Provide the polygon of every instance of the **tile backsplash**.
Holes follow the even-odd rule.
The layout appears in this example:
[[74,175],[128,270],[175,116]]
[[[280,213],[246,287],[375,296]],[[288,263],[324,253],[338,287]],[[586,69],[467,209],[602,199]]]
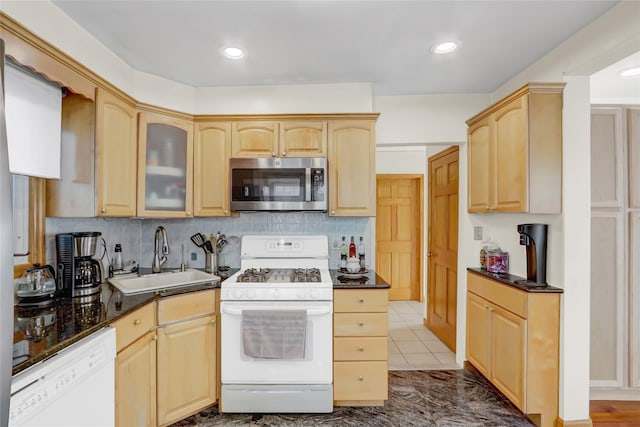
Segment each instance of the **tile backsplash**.
[[[114,244],[121,243],[124,262],[134,259],[143,267],[150,267],[153,259],[154,237],[156,227],[162,225],[166,228],[170,249],[168,260],[164,267],[179,267],[181,260],[181,245],[184,245],[185,262],[196,268],[204,268],[204,260],[203,251],[190,241],[190,236],[197,232],[204,233],[207,237],[212,233],[220,232],[225,234],[229,243],[223,250],[220,256],[220,264],[237,268],[240,264],[240,237],[249,234],[326,234],[329,238],[330,268],[336,268],[339,260],[339,249],[333,246],[334,241],[340,242],[341,236],[347,237],[347,243],[353,234],[358,242],[359,236],[363,236],[367,254],[367,264],[372,266],[375,249],[375,218],[333,218],[324,213],[300,212],[283,213],[267,212],[241,213],[236,217],[178,219],[92,218],[54,218],[49,216],[46,220],[47,240],[46,244],[47,262],[54,265],[56,259],[55,248],[55,234],[60,233],[86,231],[100,231],[107,245],[109,260],[113,256]],[[97,252],[98,259],[104,253],[101,247]],[[191,260],[191,253],[196,253],[196,260]]]

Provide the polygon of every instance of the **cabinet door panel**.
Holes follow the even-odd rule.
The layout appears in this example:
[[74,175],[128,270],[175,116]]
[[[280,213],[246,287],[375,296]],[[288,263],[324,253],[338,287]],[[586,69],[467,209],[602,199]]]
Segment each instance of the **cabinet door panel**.
[[468,212],[484,212],[492,209],[490,189],[492,161],[491,158],[491,134],[489,120],[486,119],[469,128],[468,133]]
[[123,427],[134,426],[156,426],[156,350],[155,331],[152,331],[119,353],[116,358],[115,379],[115,390],[116,426]]
[[166,425],[192,414],[216,401],[216,337],[215,316],[208,316],[201,318],[182,322],[169,326],[158,328],[158,425]]
[[232,157],[237,158],[276,157],[278,151],[279,123],[267,121],[259,121],[255,122],[241,122],[233,123],[232,130]]
[[496,306],[490,306],[491,315],[491,366],[489,379],[521,410],[526,412],[525,403],[525,371],[526,333],[526,320]]
[[290,121],[292,122],[282,122],[280,133],[280,149],[279,156],[296,157],[326,157],[327,149],[327,122]]
[[97,207],[99,216],[136,216],[137,159],[136,120],[134,107],[128,104],[119,98],[102,89],[98,89],[96,100],[96,177]]
[[528,131],[527,108],[528,94],[509,103],[495,114],[494,156],[495,172],[495,209],[501,211],[525,211],[529,208],[527,202],[528,174]]
[[490,364],[490,320],[489,303],[473,294],[467,293],[467,339],[466,348],[467,358],[483,375],[488,376],[488,371]]
[[231,146],[231,123],[197,123],[195,131],[194,156],[194,216],[226,216],[230,215],[229,204],[229,161]]
[[329,215],[334,216],[375,216],[376,200],[375,149],[375,121],[341,121],[329,122],[328,164],[329,170]]

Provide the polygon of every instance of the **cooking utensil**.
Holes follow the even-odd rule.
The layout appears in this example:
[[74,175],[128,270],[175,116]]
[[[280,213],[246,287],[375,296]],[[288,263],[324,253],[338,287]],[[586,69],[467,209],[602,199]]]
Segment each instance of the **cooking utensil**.
[[203,247],[205,241],[204,236],[200,233],[196,233],[190,237],[191,241],[197,246],[201,248]]
[[212,242],[209,240],[208,240],[204,242],[204,246],[205,252],[210,253],[214,253],[214,248]]

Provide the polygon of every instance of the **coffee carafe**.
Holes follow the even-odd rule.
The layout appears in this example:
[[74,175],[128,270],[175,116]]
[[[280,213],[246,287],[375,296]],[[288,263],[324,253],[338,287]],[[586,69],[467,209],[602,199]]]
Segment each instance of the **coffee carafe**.
[[78,297],[90,295],[100,292],[101,288],[102,276],[99,262],[93,258],[99,237],[101,236],[101,232],[79,232],[75,233],[64,233],[56,235],[56,247],[59,287],[63,296]]
[[526,246],[527,274],[527,281],[522,283],[531,286],[546,286],[546,267],[547,245],[547,238],[548,224],[521,224],[517,225],[517,230],[520,235],[520,245]]

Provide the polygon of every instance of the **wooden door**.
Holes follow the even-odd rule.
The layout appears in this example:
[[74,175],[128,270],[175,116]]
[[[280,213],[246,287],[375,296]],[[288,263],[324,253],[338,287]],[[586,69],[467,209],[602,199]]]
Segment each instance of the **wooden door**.
[[423,179],[421,175],[377,175],[376,258],[376,272],[390,284],[389,300],[420,300],[422,284],[421,278],[422,240],[422,233]]
[[96,145],[96,193],[98,216],[122,216],[127,217],[136,216],[137,161],[136,120],[134,107],[121,99],[98,87],[96,99],[96,127],[95,131]]
[[211,122],[209,123],[197,123],[195,127],[194,158],[194,216],[230,216],[229,160],[231,148],[231,124],[227,122]]
[[216,334],[215,316],[206,316],[158,328],[158,404],[158,425],[167,425],[199,411],[203,408],[214,403],[217,399]]
[[494,179],[493,183],[494,205],[495,210],[503,212],[524,212],[528,210],[528,200],[527,189],[529,184],[528,149],[528,121],[527,104],[529,97],[525,95],[509,103],[494,114],[494,126],[493,165]]
[[458,147],[454,146],[429,158],[429,231],[427,325],[442,342],[455,352],[456,346],[457,286],[457,253],[458,231]]
[[280,140],[279,147],[280,151],[279,156],[298,157],[326,157],[327,153],[327,121],[287,121],[280,124]]
[[232,126],[232,157],[238,158],[278,157],[279,123],[270,121],[256,121],[254,122],[235,122]]
[[115,375],[115,412],[116,426],[121,427],[136,426],[147,427],[156,427],[156,336],[155,331],[151,331],[123,350],[116,356]]
[[375,216],[376,201],[375,148],[375,120],[346,120],[344,121],[331,121],[328,125],[328,156],[329,216]]

